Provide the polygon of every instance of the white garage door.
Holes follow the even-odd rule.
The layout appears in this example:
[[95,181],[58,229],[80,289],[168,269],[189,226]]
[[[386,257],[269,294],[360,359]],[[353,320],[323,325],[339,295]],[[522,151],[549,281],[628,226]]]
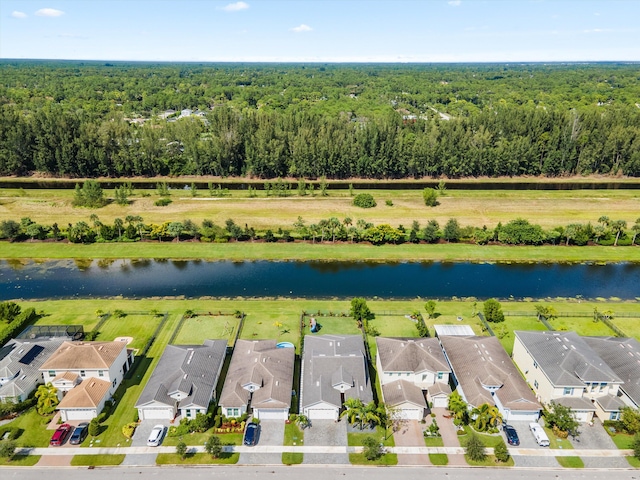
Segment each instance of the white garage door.
[[149,408],[145,409],[139,409],[139,420],[155,419],[159,419],[172,420],[174,416],[172,409],[162,408],[156,409],[152,409]]
[[93,409],[74,409],[72,410],[65,410],[66,417],[66,421],[79,420],[90,420],[96,416],[96,411]]
[[398,412],[401,419],[406,420],[421,420],[422,418],[423,409],[403,409]]
[[254,409],[254,415],[261,420],[286,420],[288,417],[288,411],[284,409]]
[[530,423],[533,422],[537,422],[539,418],[539,412],[527,412],[509,411],[505,411],[507,412],[502,412],[503,418],[505,422],[512,421],[525,421]]
[[308,409],[308,415],[307,415],[310,420],[314,420],[327,419],[333,420],[337,419],[337,409]]
[[433,406],[436,408],[447,408],[448,406],[448,397],[435,397],[433,400]]

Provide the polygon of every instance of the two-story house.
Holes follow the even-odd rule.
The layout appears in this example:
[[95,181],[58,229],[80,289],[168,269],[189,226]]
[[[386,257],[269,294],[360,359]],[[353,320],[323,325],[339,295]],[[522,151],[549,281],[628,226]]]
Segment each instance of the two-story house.
[[451,392],[448,382],[451,371],[437,338],[400,339],[392,338],[376,337],[377,352],[376,359],[376,366],[385,404],[397,409],[399,417],[404,419],[421,420],[427,412],[429,406],[427,402],[432,402],[434,407],[446,407],[448,402],[448,396]]
[[73,342],[65,341],[59,347],[40,368],[45,384],[50,383],[57,389],[60,402],[57,408],[60,412],[63,421],[76,420],[89,420],[97,416],[101,412],[105,402],[112,397],[133,363],[134,359],[133,350],[127,349],[125,342]]
[[600,404],[600,420],[608,420],[612,410],[619,410],[620,402],[617,398],[622,379],[618,376],[585,340],[574,332],[516,331],[512,357],[540,401],[548,405],[552,401],[571,408],[579,422],[590,422],[597,410],[596,403]]

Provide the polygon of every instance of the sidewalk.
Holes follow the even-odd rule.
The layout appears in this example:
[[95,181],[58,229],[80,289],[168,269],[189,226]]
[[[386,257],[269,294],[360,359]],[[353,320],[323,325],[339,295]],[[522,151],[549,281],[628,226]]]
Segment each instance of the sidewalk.
[[[15,450],[17,455],[66,456],[73,455],[144,454],[175,453],[175,447],[164,447],[128,447],[56,448],[24,448]],[[361,453],[364,447],[324,446],[225,446],[222,451],[236,453],[279,453],[286,452],[339,454],[344,453]],[[564,456],[587,457],[621,457],[634,455],[632,450],[562,449],[550,449],[546,448],[532,449],[509,448],[510,455],[555,457]],[[385,452],[407,455],[425,455],[431,453],[443,453],[449,455],[463,455],[465,450],[461,447],[385,447]],[[189,453],[204,453],[204,446],[189,446]]]

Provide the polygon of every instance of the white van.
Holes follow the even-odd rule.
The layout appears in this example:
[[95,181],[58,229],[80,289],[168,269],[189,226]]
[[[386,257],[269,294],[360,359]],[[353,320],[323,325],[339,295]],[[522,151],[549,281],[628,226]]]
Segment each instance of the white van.
[[544,447],[548,447],[550,444],[549,438],[543,428],[537,423],[530,423],[529,426],[532,433],[538,445]]

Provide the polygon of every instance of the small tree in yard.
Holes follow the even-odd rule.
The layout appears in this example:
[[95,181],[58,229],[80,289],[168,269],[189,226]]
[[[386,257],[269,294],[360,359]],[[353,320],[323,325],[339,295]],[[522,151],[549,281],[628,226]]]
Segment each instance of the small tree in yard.
[[503,439],[501,437],[499,441],[494,448],[494,454],[496,458],[499,462],[508,462],[510,455],[508,449]]
[[580,424],[577,420],[571,408],[552,401],[551,401],[549,410],[545,414],[545,420],[547,425],[551,427],[555,435],[561,438],[566,438],[570,433],[574,438],[579,435],[578,428]]
[[472,433],[469,438],[465,446],[465,453],[472,461],[481,462],[486,459],[486,450],[484,445],[481,440],[476,434]]
[[434,300],[430,300],[425,303],[425,309],[429,319],[430,319],[434,316],[436,308],[436,303]]
[[626,406],[621,409],[621,416],[620,420],[627,434],[633,434],[640,433],[640,410],[631,408]]
[[4,458],[10,461],[13,457],[15,452],[16,446],[16,442],[12,440],[2,440],[0,443],[0,458]]
[[100,424],[98,420],[98,418],[93,418],[90,422],[88,428],[88,434],[93,437],[99,436],[100,432]]
[[640,433],[636,433],[632,444],[632,448],[634,453],[634,457],[638,459],[640,459]]
[[431,188],[425,188],[423,191],[423,198],[426,206],[433,207],[437,206],[439,203],[437,199],[438,197],[438,193],[435,189]]
[[207,440],[204,446],[206,452],[214,458],[219,458],[222,452],[222,445],[221,441],[219,437],[215,435],[211,435]]
[[504,321],[504,315],[501,308],[501,304],[497,300],[492,298],[484,302],[484,314],[486,321],[495,323],[499,323]]
[[351,305],[350,314],[356,321],[359,327],[365,324],[365,322],[373,317],[372,313],[367,304],[365,299],[360,297],[356,297],[351,300]]
[[376,438],[372,437],[365,437],[363,440],[363,447],[364,445],[363,454],[367,460],[372,461],[379,459],[384,453],[382,447],[380,443]]
[[182,461],[186,458],[187,450],[187,446],[185,442],[181,441],[176,445],[176,455],[177,453],[180,457]]

